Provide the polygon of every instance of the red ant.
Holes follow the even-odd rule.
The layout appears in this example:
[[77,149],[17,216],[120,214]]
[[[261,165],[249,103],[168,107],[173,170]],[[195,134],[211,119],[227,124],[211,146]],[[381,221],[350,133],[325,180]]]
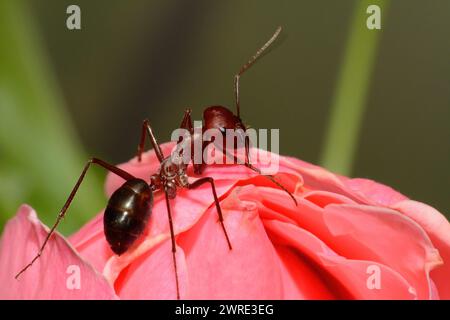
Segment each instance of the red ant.
[[[87,162],[79,178],[37,254],[15,277],[16,279],[31,266],[41,255],[47,243],[69,207],[91,164],[96,164],[126,180],[110,197],[104,213],[104,231],[106,239],[115,254],[120,255],[127,251],[130,247],[142,234],[147,225],[152,209],[154,192],[162,191],[165,195],[171,238],[173,259],[177,292],[177,299],[180,299],[176,257],[176,245],[170,203],[170,199],[176,198],[177,188],[195,189],[203,184],[210,183],[214,200],[220,223],[230,250],[232,246],[223,221],[223,217],[213,177],[202,177],[192,183],[188,182],[187,169],[187,164],[173,160],[172,156],[165,157],[156,139],[148,120],[145,120],[142,127],[142,132],[137,155],[138,161],[141,161],[141,156],[144,149],[146,136],[148,135],[160,164],[159,171],[151,176],[150,183],[135,177],[129,173],[115,166],[93,157]],[[239,117],[239,78],[256,60],[263,52],[277,37],[281,30],[280,26],[274,34],[241,69],[235,77],[235,93],[237,112],[237,116],[223,106],[210,106],[204,112],[204,119],[205,129],[215,128],[220,129],[247,129]],[[192,134],[193,130],[189,109],[186,111],[181,124],[181,128],[188,129]],[[247,136],[246,143],[246,166],[259,173],[259,169],[252,166],[248,161],[249,143]],[[206,164],[194,164],[194,172],[201,175]],[[270,176],[266,176],[289,194],[296,203],[295,199],[292,194]]]

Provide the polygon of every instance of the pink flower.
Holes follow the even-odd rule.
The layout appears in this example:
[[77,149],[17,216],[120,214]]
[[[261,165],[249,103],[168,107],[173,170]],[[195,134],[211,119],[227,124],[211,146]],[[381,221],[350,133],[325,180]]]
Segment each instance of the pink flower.
[[[171,201],[177,238],[177,259],[181,298],[187,299],[450,299],[450,224],[439,212],[427,205],[411,200],[388,187],[366,179],[354,179],[338,176],[324,169],[293,158],[279,157],[280,167],[277,177],[296,197],[298,206],[282,191],[265,178],[257,175],[243,166],[217,165],[208,167],[203,176],[212,176],[215,180],[233,250],[229,250],[217,219],[210,188],[206,185],[196,190],[181,190],[175,199]],[[175,299],[176,291],[167,214],[163,195],[157,194],[148,228],[138,242],[120,257],[114,255],[104,237],[101,213],[67,240],[58,233],[53,237],[40,259],[17,281],[13,277],[36,253],[46,234],[47,228],[42,225],[31,208],[24,205],[6,226],[0,244],[0,298],[14,299],[77,298],[90,299]],[[148,179],[159,165],[153,152],[148,152],[140,164],[134,159],[120,166],[135,176]],[[108,175],[105,192],[109,195],[124,182],[113,175]],[[161,146],[167,155],[170,151],[170,143]]]

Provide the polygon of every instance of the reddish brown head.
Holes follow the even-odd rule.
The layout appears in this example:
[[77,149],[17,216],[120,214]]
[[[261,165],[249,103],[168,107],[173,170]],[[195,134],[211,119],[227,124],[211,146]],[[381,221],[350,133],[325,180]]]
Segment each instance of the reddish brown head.
[[242,122],[242,120],[231,111],[227,108],[223,106],[210,106],[204,110],[203,116],[204,122],[203,126],[204,130],[213,129],[218,129],[224,132],[226,128],[227,129],[233,129],[231,130],[240,129],[245,130],[245,126]]
[[[223,106],[209,106],[204,110],[203,115],[203,132],[210,129],[219,129],[225,137],[226,129],[234,130],[241,129],[245,132],[246,127],[240,118],[227,108]],[[206,166],[203,162],[202,164],[194,164],[194,172],[197,174],[201,174]],[[203,150],[213,141],[203,141]],[[222,145],[226,149],[226,144],[224,141]],[[235,146],[237,143],[235,140]]]

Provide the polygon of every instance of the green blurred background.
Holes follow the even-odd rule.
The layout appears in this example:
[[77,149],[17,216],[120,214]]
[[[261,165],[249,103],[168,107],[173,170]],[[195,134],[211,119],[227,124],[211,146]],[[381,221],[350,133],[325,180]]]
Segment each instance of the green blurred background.
[[[233,105],[233,77],[240,67],[273,32],[278,25],[284,26],[282,37],[264,58],[241,78],[242,119],[256,128],[280,128],[281,153],[319,164],[346,175],[371,178],[396,188],[411,198],[428,203],[445,213],[449,213],[450,169],[450,0],[374,0],[206,1],[128,1],[0,0],[0,229],[22,203],[30,203],[46,224],[52,223],[89,156],[96,156],[113,163],[123,162],[134,156],[142,119],[149,117],[161,142],[168,140],[171,132],[180,122],[184,108],[190,105],[194,110],[194,119],[200,119],[204,106],[215,104]],[[106,203],[102,184],[105,174],[101,169],[93,169],[89,174],[60,230],[67,234],[95,215]],[[366,9],[369,4],[379,4],[382,9],[382,31],[368,30],[366,26]],[[72,3],[81,7],[82,30],[71,31],[66,28],[66,9]]]

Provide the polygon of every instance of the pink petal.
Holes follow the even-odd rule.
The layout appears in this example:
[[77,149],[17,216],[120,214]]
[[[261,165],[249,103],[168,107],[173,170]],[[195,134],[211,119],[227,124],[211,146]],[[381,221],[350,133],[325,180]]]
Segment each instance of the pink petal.
[[84,226],[76,233],[69,238],[72,245],[76,248],[77,252],[97,270],[102,272],[107,262],[114,254],[106,240],[104,235],[103,220],[103,211]]
[[298,207],[288,202],[281,200],[280,195],[273,189],[259,187],[257,191],[249,188],[243,189],[239,196],[243,200],[260,202],[259,213],[264,220],[278,220],[307,230],[323,241],[338,254],[350,259],[374,261],[385,265],[399,273],[418,291],[419,298],[424,299],[430,298],[431,292],[431,282],[428,277],[428,272],[442,262],[436,250],[421,227],[408,218],[391,209],[358,205],[346,197],[327,192],[317,191],[305,193],[304,197],[299,199]]
[[390,187],[384,185],[374,181],[368,179],[364,179],[360,178],[350,179],[342,177],[342,179],[347,187],[362,198],[366,198],[366,203],[376,205],[385,206],[389,206],[403,200],[408,198]]
[[255,206],[251,203],[240,202],[234,195],[230,195],[227,199],[222,202],[225,218],[225,223],[233,248],[229,250],[226,243],[224,234],[218,222],[217,214],[212,207],[189,232],[179,235],[178,242],[185,252],[188,271],[189,286],[188,299],[283,299],[280,278],[280,270],[276,254],[267,236]]
[[348,258],[374,261],[388,266],[402,275],[409,284],[415,288],[418,299],[431,299],[431,283],[429,277],[429,271],[442,264],[442,260],[424,230],[412,220],[396,211],[390,209],[371,206],[355,205],[330,205],[325,208],[325,222],[333,236],[333,248],[337,248],[339,254]]
[[333,238],[324,220],[324,212],[323,207],[330,204],[354,204],[355,202],[343,196],[324,191],[311,191],[304,194],[303,197],[297,197],[298,207],[291,201],[286,201],[283,194],[275,189],[259,187],[257,190],[248,187],[240,189],[239,198],[244,201],[254,201],[258,203],[259,213],[262,219],[267,219],[276,220],[289,223],[300,227],[314,234],[324,241],[329,245],[332,245]]
[[295,158],[287,157],[280,157],[280,166],[294,169],[303,179],[305,190],[319,190],[339,194],[359,203],[365,203],[365,198],[361,198],[361,195],[354,192],[344,183],[341,177],[323,168]]
[[[297,259],[293,259],[286,264],[292,273],[298,270],[298,262],[309,266],[309,271],[303,277],[297,275],[295,284],[303,291],[312,296],[320,298],[357,299],[411,299],[415,297],[413,289],[401,275],[388,267],[378,263],[370,261],[347,259],[335,253],[318,238],[306,231],[293,225],[273,220],[264,220],[264,224],[271,240],[277,248],[288,248],[294,252]],[[380,270],[381,275],[381,287],[377,289],[372,289],[367,285],[369,277],[368,270],[374,266]],[[301,281],[314,272],[316,281],[309,283],[305,283]],[[315,284],[319,279],[323,280],[321,285]]]
[[[121,299],[176,299],[176,286],[173,259],[171,245],[171,241],[166,241],[156,246],[132,262],[130,266],[123,271],[115,284],[117,292]],[[187,290],[188,276],[185,258],[183,251],[179,246],[176,253],[177,270],[180,292],[180,299],[187,299]]]
[[[38,219],[34,210],[26,205],[22,205],[18,211],[16,216],[7,223],[0,242],[0,293],[0,299],[113,299],[117,298],[112,287],[107,282],[90,264],[83,260],[65,239],[57,233],[49,240],[48,244],[41,257],[18,280],[14,279],[15,274],[31,261],[38,251],[47,234],[48,230]],[[80,278],[80,289],[76,287],[77,282],[74,277],[79,274]]]
[[[291,163],[303,177],[305,184],[305,188],[315,188],[339,193],[362,204],[367,204],[391,207],[398,210],[411,218],[424,227],[434,244],[439,250],[444,262],[450,260],[449,248],[448,231],[442,233],[442,229],[448,229],[449,222],[438,212],[434,209],[422,203],[420,208],[416,205],[409,205],[415,201],[408,202],[408,198],[395,190],[389,187],[371,180],[358,178],[352,179],[336,175],[322,168],[294,158],[282,158],[282,163],[287,166]],[[448,278],[450,264],[446,263],[444,267],[438,268],[432,272],[433,279],[437,282],[437,286],[442,297],[450,298],[450,282]],[[431,221],[434,221],[433,229],[440,224],[441,231],[433,230],[433,231],[426,227]],[[408,210],[400,210],[407,203]]]
[[280,260],[280,268],[281,280],[283,288],[283,293],[282,298],[289,300],[296,300],[300,299],[304,300],[308,299],[319,300],[326,300],[339,298],[339,294],[324,280],[323,271],[312,263],[300,255],[299,252],[288,245],[274,243],[275,250]]
[[386,206],[408,198],[393,189],[389,187],[367,179],[351,179],[337,175],[321,167],[313,165],[298,159],[285,157],[280,157],[280,166],[293,168],[303,177],[305,189],[328,191],[339,194],[362,204],[369,204]]
[[435,247],[437,248],[444,262],[443,266],[431,272],[431,276],[434,281],[442,299],[450,299],[450,224],[446,218],[439,212],[435,209],[425,204],[416,201],[406,200],[393,205],[393,208],[417,222],[426,231]]

